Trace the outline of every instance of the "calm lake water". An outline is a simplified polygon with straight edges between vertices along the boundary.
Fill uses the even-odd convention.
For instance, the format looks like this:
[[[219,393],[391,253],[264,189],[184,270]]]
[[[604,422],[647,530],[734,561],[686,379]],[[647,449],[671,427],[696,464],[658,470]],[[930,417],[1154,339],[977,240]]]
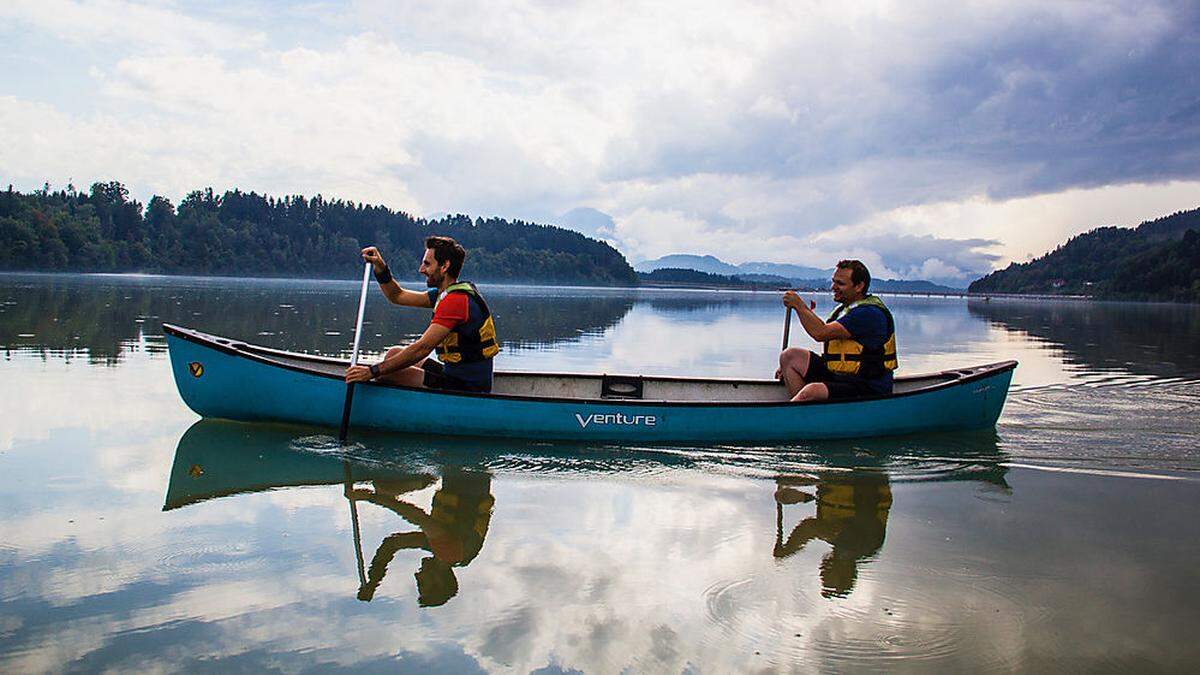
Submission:
[[[175,393],[160,323],[169,322],[289,350],[345,356],[351,346],[357,283],[138,277],[0,275],[0,672],[350,669],[411,672],[590,672],[1194,670],[1200,662],[1200,449],[1195,420],[1200,404],[1200,307],[1043,301],[887,298],[897,318],[902,375],[1014,358],[1020,362],[1005,411],[995,432],[752,448],[635,448],[360,435],[346,448],[320,429],[199,421]],[[777,294],[485,286],[503,342],[500,369],[771,377],[781,338],[783,313]],[[391,307],[373,290],[363,344],[371,355],[414,338],[428,322],[427,312]],[[797,326],[792,344],[808,344]]]

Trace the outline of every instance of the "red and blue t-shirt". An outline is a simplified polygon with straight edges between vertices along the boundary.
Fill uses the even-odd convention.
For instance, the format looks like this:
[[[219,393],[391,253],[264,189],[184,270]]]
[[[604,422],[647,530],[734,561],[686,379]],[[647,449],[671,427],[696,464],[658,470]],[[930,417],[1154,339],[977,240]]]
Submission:
[[[452,330],[470,318],[470,307],[471,303],[467,294],[459,292],[448,294],[438,302],[437,295],[437,289],[433,288],[428,291],[431,303],[436,305],[432,322]]]

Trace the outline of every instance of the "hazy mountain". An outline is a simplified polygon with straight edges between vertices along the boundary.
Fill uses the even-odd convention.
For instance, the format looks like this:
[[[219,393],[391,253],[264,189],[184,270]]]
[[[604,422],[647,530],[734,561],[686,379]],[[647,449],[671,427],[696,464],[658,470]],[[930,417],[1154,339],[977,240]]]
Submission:
[[[706,273],[730,276],[737,274],[741,271],[738,267],[723,261],[711,255],[671,254],[654,260],[650,260],[635,264],[634,269],[640,272],[651,272],[655,270],[664,268],[679,269],[689,269]]]
[[[634,269],[643,275],[661,269],[669,269],[678,277],[678,270],[692,270],[711,275],[719,275],[757,284],[810,289],[828,289],[833,268],[823,270],[818,268],[789,264],[765,262],[747,262],[740,265],[733,265],[710,255],[673,254],[635,264]],[[962,291],[960,289],[924,280],[873,279],[871,285],[873,291],[887,292],[948,293]],[[670,281],[664,278],[654,281]]]
[[[755,261],[734,265],[710,255],[673,254],[635,264],[634,268],[641,272],[650,272],[657,269],[669,268],[676,269],[691,269],[711,274],[730,275],[765,275],[790,279],[826,278],[832,274],[832,269],[824,270],[817,268],[790,264]]]
[[[578,207],[560,215],[557,219],[557,224],[596,239],[604,239],[612,237],[615,231],[615,224],[611,216],[594,208],[586,207]]]
[[[922,280],[871,279],[870,292],[875,293],[903,292],[908,293],[960,293],[964,290]],[[790,287],[802,289],[814,289],[820,291],[827,291],[830,285],[829,277],[824,278],[802,279],[791,279],[787,280]],[[764,281],[769,277],[753,276],[753,280]],[[749,277],[738,275],[744,279]]]
[[[766,262],[746,262],[736,266],[741,274],[756,274],[769,275],[793,279],[829,278],[833,273],[833,268],[825,269],[789,264]]]

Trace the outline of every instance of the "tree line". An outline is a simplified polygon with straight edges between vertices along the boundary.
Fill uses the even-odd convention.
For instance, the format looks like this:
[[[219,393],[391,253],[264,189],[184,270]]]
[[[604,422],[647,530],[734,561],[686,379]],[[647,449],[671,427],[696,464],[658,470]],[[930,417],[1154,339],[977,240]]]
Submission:
[[[608,244],[559,227],[498,218],[472,218],[460,214],[434,219],[416,218],[384,206],[300,196],[275,197],[232,189],[218,195],[212,188],[192,191],[176,206],[166,197],[154,196],[144,205],[131,198],[125,185],[115,181],[94,183],[85,193],[72,186],[53,191],[48,185],[26,194],[9,187],[0,194],[0,270],[114,272],[252,276],[353,277],[360,268],[359,250],[365,245],[378,245],[401,278],[414,276],[425,237],[434,233],[454,237],[469,250],[463,278],[500,281],[611,285],[637,285],[637,276],[622,254]]]
[[[1180,212],[1140,224],[1137,228],[1101,227],[1076,236],[1045,255],[1025,263],[1014,263],[973,282],[968,289],[976,293],[1037,293],[1082,294],[1111,299],[1160,300],[1183,302],[1200,302],[1200,209]]]
[[[675,268],[668,267],[656,269],[650,272],[638,272],[638,277],[643,284],[714,287],[753,288],[767,285],[754,281],[746,280],[734,275],[724,275],[699,271],[688,268]]]

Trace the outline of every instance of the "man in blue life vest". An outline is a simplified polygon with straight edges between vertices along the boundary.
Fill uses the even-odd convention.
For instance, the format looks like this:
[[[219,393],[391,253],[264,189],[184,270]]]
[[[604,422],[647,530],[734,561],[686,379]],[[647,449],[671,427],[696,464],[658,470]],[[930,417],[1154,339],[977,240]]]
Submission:
[[[458,280],[466,254],[465,249],[451,237],[432,236],[425,239],[425,252],[417,271],[426,279],[427,291],[404,290],[395,282],[380,252],[373,246],[362,249],[363,259],[373,265],[375,276],[384,295],[394,304],[433,309],[431,323],[418,340],[406,346],[389,348],[383,360],[375,364],[354,366],[346,369],[346,383],[364,382],[373,380],[400,385],[469,392],[491,392],[493,376],[493,357],[500,351],[490,309],[473,283]],[[435,350],[440,362],[426,357]]]
[[[792,290],[784,294],[783,304],[795,310],[804,329],[813,339],[824,344],[823,354],[816,354],[804,348],[789,348],[781,353],[776,377],[782,379],[793,401],[799,402],[889,395],[893,391],[893,372],[898,367],[894,320],[889,310],[879,298],[869,293],[870,273],[862,262],[855,260],[838,261],[831,283],[833,298],[839,305],[825,321],[813,312],[814,305],[805,302]]]

